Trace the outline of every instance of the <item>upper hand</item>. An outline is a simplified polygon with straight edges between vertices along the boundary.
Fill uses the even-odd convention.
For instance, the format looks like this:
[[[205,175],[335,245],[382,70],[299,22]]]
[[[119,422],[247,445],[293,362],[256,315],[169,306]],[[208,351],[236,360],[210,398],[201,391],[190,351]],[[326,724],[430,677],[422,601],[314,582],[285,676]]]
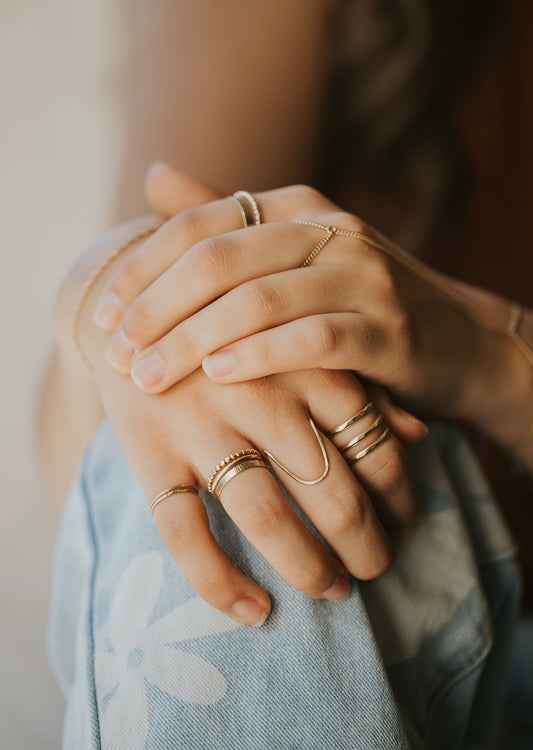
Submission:
[[[460,415],[467,376],[479,360],[480,330],[468,299],[442,277],[408,255],[356,217],[345,213],[312,188],[299,186],[257,194],[265,224],[242,230],[238,213],[232,202],[221,199],[173,217],[117,270],[102,293],[109,312],[109,300],[116,302],[112,317],[96,319],[113,330],[118,325],[106,356],[119,371],[130,372],[135,383],[146,392],[160,393],[202,364],[209,377],[220,383],[243,381],[273,373],[317,367],[351,370],[387,387],[395,394],[420,409],[448,416]],[[308,268],[298,267],[325,233],[318,228],[292,223],[297,218],[365,233],[375,244],[335,235]],[[157,190],[161,172],[148,183],[152,198],[170,212],[169,190]]]

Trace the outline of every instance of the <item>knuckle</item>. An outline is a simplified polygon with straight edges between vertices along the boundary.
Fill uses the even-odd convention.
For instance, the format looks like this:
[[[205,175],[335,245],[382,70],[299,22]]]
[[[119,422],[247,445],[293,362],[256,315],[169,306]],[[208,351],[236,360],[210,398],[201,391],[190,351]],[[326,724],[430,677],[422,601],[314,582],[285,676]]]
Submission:
[[[231,582],[224,570],[214,568],[193,582],[193,587],[201,598],[210,603],[216,603],[220,605],[222,599],[230,599],[231,597],[225,594],[231,588]]]
[[[332,223],[339,228],[365,233],[369,233],[369,227],[360,219],[356,216],[345,211],[334,212],[332,216]]]
[[[281,305],[281,298],[279,292],[269,283],[264,280],[259,280],[244,285],[242,292],[242,303],[245,313],[251,313],[253,317],[267,323],[276,319],[278,311]]]
[[[311,321],[310,341],[313,342],[315,349],[320,357],[327,358],[336,352],[340,343],[340,332],[336,325],[329,319],[324,317],[316,317]]]
[[[240,505],[239,512],[239,524],[257,539],[263,539],[278,533],[286,520],[286,512],[281,504],[273,497],[258,489],[255,491],[247,491],[246,495],[245,502]]]
[[[395,556],[391,548],[385,552],[380,560],[369,566],[362,572],[358,574],[358,578],[365,580],[371,580],[379,577],[388,571],[394,562]]]
[[[214,281],[227,274],[229,270],[229,259],[231,244],[227,239],[217,238],[207,238],[197,244],[195,250],[195,258],[196,272],[205,283],[212,284]]]
[[[360,530],[365,526],[368,515],[368,507],[362,497],[358,497],[352,487],[342,487],[328,495],[328,526],[333,534],[340,537],[344,537]]]
[[[295,587],[300,591],[305,594],[312,597],[319,597],[329,588],[332,582],[332,578],[331,569],[322,560],[316,560],[314,564],[308,564],[303,572],[295,583]]]
[[[179,237],[181,242],[186,245],[194,243],[196,237],[201,236],[202,230],[202,221],[194,208],[183,212],[171,218],[169,222],[172,227],[172,231]]]
[[[320,206],[324,199],[321,193],[314,187],[304,184],[294,185],[293,187],[295,194],[303,206],[309,207]]]

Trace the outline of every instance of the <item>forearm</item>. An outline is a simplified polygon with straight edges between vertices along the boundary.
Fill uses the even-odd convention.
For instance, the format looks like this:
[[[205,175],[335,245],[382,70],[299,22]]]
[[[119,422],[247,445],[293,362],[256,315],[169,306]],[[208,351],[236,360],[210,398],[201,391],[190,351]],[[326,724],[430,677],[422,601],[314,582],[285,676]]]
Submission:
[[[70,271],[57,295],[54,312],[55,343],[46,367],[38,399],[36,419],[36,440],[44,474],[52,495],[59,501],[63,501],[75,474],[84,451],[96,432],[105,414],[98,381],[87,367],[74,340],[72,328],[72,314],[78,298],[85,282],[92,270],[97,268],[124,239],[134,233],[136,226],[144,226],[141,219],[111,232],[87,251]],[[85,340],[91,344],[93,338],[102,338],[101,333],[83,316]],[[132,244],[127,251],[132,252],[136,245]]]

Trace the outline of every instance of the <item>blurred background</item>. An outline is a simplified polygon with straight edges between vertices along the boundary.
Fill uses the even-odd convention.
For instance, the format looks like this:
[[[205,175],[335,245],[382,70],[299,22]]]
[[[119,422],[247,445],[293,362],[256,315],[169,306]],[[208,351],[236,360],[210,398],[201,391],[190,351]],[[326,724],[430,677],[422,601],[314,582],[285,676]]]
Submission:
[[[31,0],[3,0],[0,9],[0,88],[3,112],[0,121],[0,182],[1,250],[0,299],[2,368],[0,374],[0,438],[2,505],[0,528],[0,718],[2,747],[20,750],[58,750],[63,703],[45,657],[45,638],[50,568],[58,514],[40,479],[33,444],[33,412],[38,381],[51,339],[51,312],[55,291],[73,260],[106,227],[118,152],[123,72],[127,63],[128,15],[126,2],[59,0],[37,3]]]

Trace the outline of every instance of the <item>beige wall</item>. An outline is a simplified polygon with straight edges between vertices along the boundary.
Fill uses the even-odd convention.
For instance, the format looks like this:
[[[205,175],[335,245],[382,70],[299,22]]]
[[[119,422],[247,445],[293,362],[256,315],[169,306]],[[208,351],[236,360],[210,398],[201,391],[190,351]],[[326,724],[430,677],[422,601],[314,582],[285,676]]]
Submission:
[[[1,325],[0,412],[0,478],[2,486],[2,509],[0,521],[0,718],[1,746],[25,750],[58,750],[63,704],[45,660],[44,643],[50,564],[57,514],[41,485],[32,447],[32,414],[38,377],[50,340],[50,312],[55,289],[72,260],[105,225],[119,140],[119,109],[128,15],[126,0],[118,2],[66,0],[3,0],[0,9],[0,229],[1,233],[0,314]]]

